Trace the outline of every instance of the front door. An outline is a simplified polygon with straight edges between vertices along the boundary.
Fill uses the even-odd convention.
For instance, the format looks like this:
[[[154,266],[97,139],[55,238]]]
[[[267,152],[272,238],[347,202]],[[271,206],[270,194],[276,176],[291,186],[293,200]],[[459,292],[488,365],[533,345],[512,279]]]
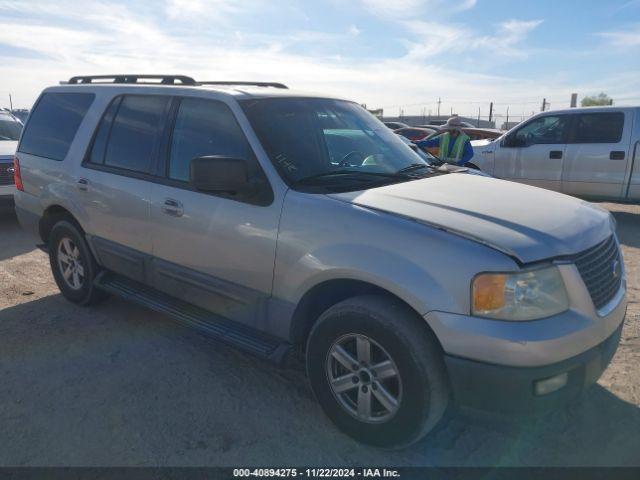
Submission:
[[[569,140],[564,166],[562,183],[563,192],[569,194],[593,197],[620,198],[625,194],[623,187],[630,155],[629,150],[632,123],[631,112],[615,111],[604,112],[582,113],[576,114]]]
[[[570,119],[568,115],[544,115],[531,120],[513,132],[505,138],[501,147],[496,150],[494,176],[561,192],[562,171],[566,148],[566,136]]]
[[[232,111],[223,102],[198,98],[181,98],[176,110],[174,130],[166,154],[166,183],[154,185],[151,194],[151,207],[153,247],[153,275],[155,288],[231,319],[259,329],[264,329],[266,301],[271,294],[277,234],[281,205],[273,199],[273,193]],[[189,181],[190,161],[195,158],[212,155],[244,159],[249,162],[252,177],[259,178],[266,191],[254,199],[237,199],[230,195],[217,195],[196,191]]]

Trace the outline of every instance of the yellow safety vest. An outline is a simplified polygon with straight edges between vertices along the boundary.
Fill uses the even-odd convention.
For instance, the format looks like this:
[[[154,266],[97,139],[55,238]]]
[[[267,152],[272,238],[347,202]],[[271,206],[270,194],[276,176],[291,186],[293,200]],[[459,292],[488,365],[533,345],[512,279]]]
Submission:
[[[449,147],[451,139],[451,134],[448,132],[440,136],[439,155],[440,159],[449,163],[459,163],[463,155],[465,143],[471,139],[463,133],[460,133],[455,140],[453,147],[449,154]]]

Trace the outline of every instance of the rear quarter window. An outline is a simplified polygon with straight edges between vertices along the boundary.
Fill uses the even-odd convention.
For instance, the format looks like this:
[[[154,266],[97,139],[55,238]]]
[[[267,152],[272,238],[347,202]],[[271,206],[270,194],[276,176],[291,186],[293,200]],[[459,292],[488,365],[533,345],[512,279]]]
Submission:
[[[81,123],[95,97],[93,93],[57,93],[49,92],[42,95],[30,116],[17,151],[60,161],[65,158]]]
[[[604,113],[585,113],[577,115],[574,138],[572,143],[617,143],[621,140],[624,124],[624,113],[620,112],[608,112]]]

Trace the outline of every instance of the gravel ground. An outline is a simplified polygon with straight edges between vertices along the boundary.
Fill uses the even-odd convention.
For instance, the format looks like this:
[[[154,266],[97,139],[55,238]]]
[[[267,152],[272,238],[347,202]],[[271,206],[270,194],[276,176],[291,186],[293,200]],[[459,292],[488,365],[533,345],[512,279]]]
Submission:
[[[640,209],[637,205],[601,204],[616,214],[629,282],[629,307],[619,351],[600,381],[577,402],[563,410],[533,419],[506,420],[498,417],[451,414],[431,436],[409,449],[392,452],[362,446],[339,433],[321,413],[299,369],[276,369],[232,349],[211,342],[159,315],[114,298],[90,309],[74,306],[61,297],[51,277],[47,256],[33,247],[32,241],[21,232],[11,211],[0,213],[0,465],[136,466],[325,465],[522,465],[640,465]]]

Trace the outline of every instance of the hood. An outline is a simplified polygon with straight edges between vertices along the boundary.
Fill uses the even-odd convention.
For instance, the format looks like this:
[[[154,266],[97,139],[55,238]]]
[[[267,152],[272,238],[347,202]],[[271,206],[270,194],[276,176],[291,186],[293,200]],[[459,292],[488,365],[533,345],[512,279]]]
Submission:
[[[13,157],[16,151],[18,143],[18,141],[0,141],[0,157],[6,157],[8,156]]]
[[[376,188],[364,191],[333,194],[328,196],[339,200],[409,218],[491,246],[513,257],[522,263],[526,263],[578,253],[607,238],[612,232],[608,212],[587,202],[555,192],[512,182],[472,175],[450,174]]]

